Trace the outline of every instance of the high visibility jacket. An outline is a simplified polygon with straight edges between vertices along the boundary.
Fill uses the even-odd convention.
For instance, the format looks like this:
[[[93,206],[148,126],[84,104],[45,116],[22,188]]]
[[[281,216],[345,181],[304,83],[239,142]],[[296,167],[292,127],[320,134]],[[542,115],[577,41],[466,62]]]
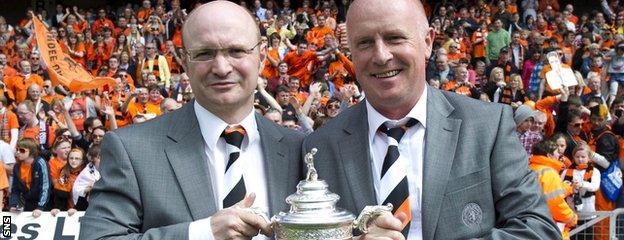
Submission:
[[[563,239],[568,239],[569,235],[568,230],[577,224],[577,216],[567,203],[565,200],[566,194],[566,189],[558,172],[562,169],[563,165],[560,161],[546,157],[547,156],[532,155],[529,161],[529,166],[533,171],[537,173],[540,184],[550,211],[555,222],[559,225],[565,225],[562,235]]]

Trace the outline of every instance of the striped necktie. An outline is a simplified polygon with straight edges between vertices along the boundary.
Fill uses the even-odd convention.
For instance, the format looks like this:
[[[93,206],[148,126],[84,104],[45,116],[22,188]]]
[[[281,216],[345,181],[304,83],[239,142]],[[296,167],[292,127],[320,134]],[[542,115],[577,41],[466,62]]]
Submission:
[[[380,176],[380,180],[381,192],[384,206],[390,202],[393,206],[392,214],[396,217],[399,213],[403,213],[407,216],[403,224],[402,234],[407,238],[410,227],[411,216],[410,205],[410,195],[408,186],[407,171],[407,159],[401,158],[399,152],[398,144],[408,128],[416,125],[418,121],[412,118],[405,125],[392,128],[387,128],[384,123],[377,129],[388,137],[388,149],[384,159]]]
[[[225,169],[224,180],[225,188],[228,193],[223,200],[223,208],[229,207],[240,201],[245,197],[246,191],[245,183],[243,177],[243,169],[241,163],[236,161],[240,157],[241,145],[246,133],[245,129],[239,125],[227,127],[221,135],[226,142],[226,152],[228,155],[228,161]]]

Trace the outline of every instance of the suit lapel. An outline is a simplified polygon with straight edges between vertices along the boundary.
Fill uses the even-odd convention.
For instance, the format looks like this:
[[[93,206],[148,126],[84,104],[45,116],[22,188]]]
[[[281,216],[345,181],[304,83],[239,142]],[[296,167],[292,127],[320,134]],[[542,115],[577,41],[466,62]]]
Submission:
[[[205,218],[213,214],[217,210],[217,206],[214,201],[214,196],[204,152],[205,147],[204,142],[197,120],[193,106],[195,102],[190,102],[181,109],[171,114],[170,119],[170,127],[168,131],[169,142],[165,147],[165,152],[181,188],[194,220]]]
[[[341,147],[340,152],[343,166],[348,184],[352,194],[352,200],[357,212],[362,210],[367,205],[372,205],[376,204],[376,200],[374,192],[371,166],[370,163],[370,153],[368,141],[368,128],[367,119],[366,106],[363,102],[353,107],[354,111],[345,124],[343,128],[342,138],[336,144]],[[344,204],[347,206],[351,204]]]
[[[461,123],[461,119],[455,119],[448,117],[454,109],[438,89],[428,88],[427,111],[427,122],[425,138],[425,156],[423,160],[423,177],[422,206],[423,232],[423,239],[433,239],[440,212],[441,205],[443,201],[446,186],[451,169],[455,153]]]
[[[284,144],[282,141],[283,136],[278,129],[262,116],[256,114],[256,120],[260,137],[264,161],[265,171],[267,179],[267,188],[269,195],[269,208],[271,215],[274,215],[281,211],[286,210],[285,196],[289,194],[288,190],[285,186],[289,184],[284,182],[288,177],[290,169],[291,159],[284,159],[288,150]]]

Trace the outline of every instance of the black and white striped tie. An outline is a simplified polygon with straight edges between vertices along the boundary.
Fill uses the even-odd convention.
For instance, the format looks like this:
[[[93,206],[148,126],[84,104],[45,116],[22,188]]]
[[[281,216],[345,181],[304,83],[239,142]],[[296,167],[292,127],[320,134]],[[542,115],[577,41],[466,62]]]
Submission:
[[[239,125],[227,127],[221,135],[226,142],[226,152],[228,155],[228,161],[225,170],[224,180],[226,192],[228,193],[223,200],[223,208],[229,207],[240,201],[245,197],[246,191],[245,183],[243,177],[243,169],[240,161],[236,162],[240,155],[242,142],[246,133],[245,129]]]
[[[381,199],[384,199],[383,204],[392,203],[393,207],[392,213],[396,216],[400,213],[404,213],[407,217],[403,223],[403,235],[407,238],[409,230],[411,218],[410,203],[410,196],[407,175],[407,159],[400,156],[398,146],[407,129],[417,124],[418,120],[411,118],[405,125],[392,128],[388,128],[383,124],[377,129],[388,137],[388,149],[384,159],[380,176],[381,195]]]

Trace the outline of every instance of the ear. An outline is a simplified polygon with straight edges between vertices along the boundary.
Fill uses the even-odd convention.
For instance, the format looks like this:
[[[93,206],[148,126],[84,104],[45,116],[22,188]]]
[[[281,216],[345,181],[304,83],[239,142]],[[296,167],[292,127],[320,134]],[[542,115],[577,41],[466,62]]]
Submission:
[[[184,71],[184,72],[188,72],[188,65],[190,61],[190,55],[186,49],[182,49],[184,50],[180,51],[180,58],[182,59],[182,63],[181,65]]]
[[[433,46],[433,42],[436,34],[434,29],[430,27],[429,27],[424,39],[425,43],[426,50],[425,48],[426,59],[429,59],[431,55]]]

